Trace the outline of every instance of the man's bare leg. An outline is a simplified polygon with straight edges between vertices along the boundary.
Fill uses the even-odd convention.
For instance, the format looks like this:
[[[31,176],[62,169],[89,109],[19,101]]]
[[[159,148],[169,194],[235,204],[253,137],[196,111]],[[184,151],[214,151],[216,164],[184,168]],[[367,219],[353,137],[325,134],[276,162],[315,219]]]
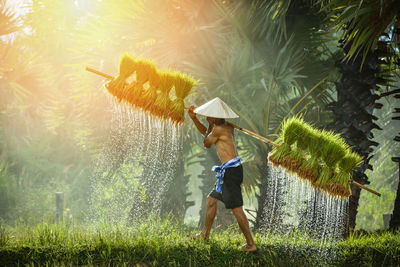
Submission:
[[[247,245],[245,245],[242,249],[245,251],[251,252],[255,252],[257,249],[256,247],[249,228],[249,224],[246,216],[243,210],[242,206],[231,209],[238,223],[240,228],[244,235],[246,239]]]
[[[207,197],[206,214],[205,221],[203,229],[201,233],[193,236],[192,237],[196,238],[200,238],[201,237],[207,239],[209,238],[210,233],[213,222],[216,215],[217,209],[217,202],[218,200],[210,196]]]
[[[216,215],[217,209],[217,202],[218,200],[208,195],[207,200],[206,215],[205,222],[201,235],[205,237],[207,240],[209,237],[210,233],[213,222]]]

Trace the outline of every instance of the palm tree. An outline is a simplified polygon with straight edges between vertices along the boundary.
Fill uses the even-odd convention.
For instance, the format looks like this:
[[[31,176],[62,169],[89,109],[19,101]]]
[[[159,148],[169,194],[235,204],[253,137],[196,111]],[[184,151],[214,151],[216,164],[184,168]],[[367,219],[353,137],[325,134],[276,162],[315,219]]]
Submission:
[[[392,215],[390,222],[390,228],[392,229],[396,229],[400,228],[400,157],[396,156],[398,157],[392,157],[392,161],[397,162],[399,167],[399,178],[397,192],[395,200],[394,207]],[[397,134],[394,138],[393,140],[399,143],[400,139],[400,134],[398,131]],[[398,69],[400,69],[400,61],[398,60],[394,63],[397,65]],[[400,112],[400,108],[394,108],[394,112],[393,113],[399,113]],[[400,118],[399,116],[396,116],[399,114],[395,114],[397,115],[391,119],[394,120],[399,120]],[[395,95],[394,97],[399,98],[399,95]],[[397,75],[397,80],[398,82],[399,75]]]
[[[367,177],[364,173],[366,169],[373,169],[369,163],[372,147],[379,144],[371,140],[373,136],[371,129],[381,129],[374,122],[373,110],[383,105],[375,101],[380,98],[375,92],[381,91],[379,85],[388,85],[394,70],[392,66],[393,59],[398,52],[396,40],[398,39],[397,27],[399,19],[400,7],[396,1],[334,1],[320,1],[323,10],[329,12],[328,16],[339,29],[343,31],[342,45],[343,49],[343,57],[348,60],[336,62],[342,75],[340,82],[336,83],[337,101],[332,103],[331,107],[335,115],[335,119],[330,128],[340,133],[346,140],[358,153],[364,157],[364,163],[354,174],[354,179],[358,182],[364,184],[369,183]],[[360,189],[352,185],[352,194],[349,200],[349,227],[354,229],[357,211]]]
[[[375,76],[379,73],[378,54],[374,53],[365,58],[365,64],[363,70],[360,72],[361,59],[350,64],[344,63],[338,63],[338,66],[341,71],[342,76],[341,81],[336,83],[337,96],[337,101],[330,105],[335,117],[335,121],[329,128],[335,131],[341,133],[342,136],[353,149],[364,158],[363,166],[356,171],[353,175],[353,179],[360,183],[365,184],[369,183],[367,177],[364,173],[367,168],[373,169],[369,164],[369,153],[373,151],[372,146],[376,146],[379,144],[369,140],[372,136],[372,129],[382,129],[373,122],[374,116],[372,115],[373,109],[381,106],[375,100],[374,90],[376,89],[376,81]],[[352,185],[351,188],[352,193],[349,199],[349,227],[354,229],[358,203],[360,192],[360,188]]]

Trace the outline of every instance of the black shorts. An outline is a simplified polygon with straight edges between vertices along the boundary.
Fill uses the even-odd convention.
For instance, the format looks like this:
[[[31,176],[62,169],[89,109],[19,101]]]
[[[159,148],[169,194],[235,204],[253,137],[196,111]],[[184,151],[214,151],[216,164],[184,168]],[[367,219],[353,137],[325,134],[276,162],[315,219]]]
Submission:
[[[242,165],[238,165],[240,166],[227,168],[224,173],[223,182],[221,186],[222,193],[216,192],[216,186],[214,186],[214,189],[210,192],[209,196],[222,201],[227,209],[232,209],[238,207],[243,206],[243,200],[242,196],[241,185],[243,181],[243,169]]]

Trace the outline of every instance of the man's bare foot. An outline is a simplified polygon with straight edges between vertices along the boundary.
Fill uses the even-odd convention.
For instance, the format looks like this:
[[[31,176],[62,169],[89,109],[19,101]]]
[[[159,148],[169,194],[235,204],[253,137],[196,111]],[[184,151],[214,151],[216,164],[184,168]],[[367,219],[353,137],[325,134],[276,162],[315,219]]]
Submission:
[[[199,234],[189,234],[188,237],[192,239],[200,240],[204,240],[206,241],[210,240],[208,239],[210,238],[201,233],[197,233]]]
[[[249,252],[256,252],[257,250],[256,246],[254,244],[252,245],[244,244],[241,248],[242,251]]]

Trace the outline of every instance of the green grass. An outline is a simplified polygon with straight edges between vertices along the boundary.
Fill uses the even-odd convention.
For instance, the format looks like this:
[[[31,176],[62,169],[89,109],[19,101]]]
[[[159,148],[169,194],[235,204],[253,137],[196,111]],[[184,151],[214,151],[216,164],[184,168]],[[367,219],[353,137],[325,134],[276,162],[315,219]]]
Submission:
[[[304,234],[293,232],[287,234],[265,233],[255,233],[255,240],[259,249],[257,253],[249,254],[239,251],[238,247],[245,242],[236,225],[222,231],[215,231],[209,242],[189,239],[186,235],[194,231],[168,221],[150,221],[134,227],[100,225],[95,227],[71,226],[44,223],[36,227],[18,226],[0,228],[0,261],[2,266],[30,266],[57,265],[134,266],[138,264],[142,266],[299,266],[324,265],[327,260],[329,265],[380,266],[400,265],[400,232],[395,234],[387,232],[358,236],[354,235],[343,241],[331,243],[324,243],[319,240],[314,240]]]

